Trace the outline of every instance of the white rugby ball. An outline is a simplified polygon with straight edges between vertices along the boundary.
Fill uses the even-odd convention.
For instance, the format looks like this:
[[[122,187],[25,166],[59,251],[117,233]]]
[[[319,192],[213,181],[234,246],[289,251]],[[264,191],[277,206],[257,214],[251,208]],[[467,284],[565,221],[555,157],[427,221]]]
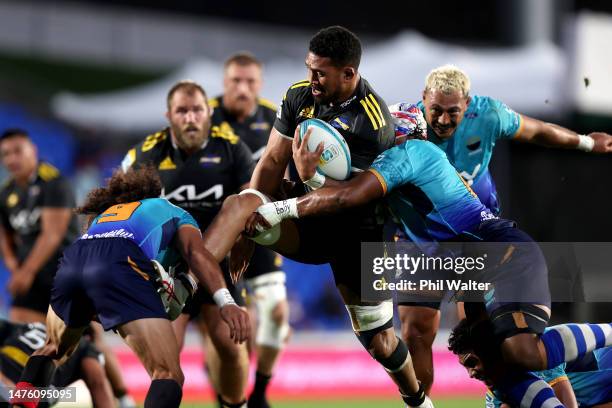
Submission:
[[[319,173],[337,180],[344,180],[348,178],[351,172],[351,160],[349,147],[343,136],[332,126],[326,122],[318,119],[309,119],[300,123],[299,132],[300,141],[302,141],[307,130],[312,128],[307,147],[309,151],[315,151],[319,143],[323,142],[324,149],[321,155],[317,169]]]

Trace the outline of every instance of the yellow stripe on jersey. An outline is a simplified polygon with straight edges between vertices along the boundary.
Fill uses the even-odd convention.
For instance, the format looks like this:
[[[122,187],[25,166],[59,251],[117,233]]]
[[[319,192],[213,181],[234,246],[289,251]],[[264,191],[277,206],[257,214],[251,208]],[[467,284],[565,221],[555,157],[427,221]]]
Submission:
[[[379,115],[379,117],[382,121],[382,123],[381,127],[382,127],[386,126],[386,122],[381,110],[380,106],[373,95],[371,94],[368,95],[368,96],[376,108]]]
[[[387,185],[385,180],[383,176],[376,170],[372,168],[371,168],[367,170],[372,173],[377,178],[381,185],[383,189],[383,194],[386,195],[387,193]]]
[[[209,99],[208,102],[209,107],[214,109],[218,107],[219,105],[219,99],[217,98],[211,98],[213,99]]]
[[[311,85],[309,80],[305,80],[296,83],[291,86],[290,89],[294,89],[307,86]]]
[[[45,181],[49,181],[58,178],[60,174],[59,170],[53,166],[47,163],[41,163],[38,168],[38,175]]]
[[[370,101],[366,96],[365,100],[367,104],[371,110],[373,114],[379,124],[379,128],[383,126],[382,121],[378,115],[378,114],[376,111],[376,110]]]
[[[362,105],[370,120],[373,126],[374,130],[378,130],[379,127],[377,122],[372,115],[368,106],[365,100],[363,99],[361,100],[360,101],[361,106]]]
[[[277,109],[277,107],[275,103],[267,99],[263,98],[259,98],[258,101],[259,105],[260,105],[274,111],[278,110]]]
[[[5,346],[0,349],[0,353],[3,354],[20,365],[25,366],[30,356],[22,350],[16,347],[12,346]]]

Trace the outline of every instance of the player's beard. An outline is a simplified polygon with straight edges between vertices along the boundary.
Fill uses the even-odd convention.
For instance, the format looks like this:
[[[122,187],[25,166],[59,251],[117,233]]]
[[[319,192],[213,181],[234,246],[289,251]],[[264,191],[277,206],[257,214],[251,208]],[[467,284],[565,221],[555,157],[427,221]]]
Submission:
[[[185,125],[182,129],[178,126],[172,126],[177,145],[182,149],[188,152],[194,152],[200,149],[204,142],[207,138],[210,130],[210,121],[206,121],[199,127],[194,124]]]
[[[256,104],[256,98],[252,98],[246,95],[238,95],[231,99],[229,106],[225,106],[232,114],[239,117],[244,116],[248,116],[254,112]]]

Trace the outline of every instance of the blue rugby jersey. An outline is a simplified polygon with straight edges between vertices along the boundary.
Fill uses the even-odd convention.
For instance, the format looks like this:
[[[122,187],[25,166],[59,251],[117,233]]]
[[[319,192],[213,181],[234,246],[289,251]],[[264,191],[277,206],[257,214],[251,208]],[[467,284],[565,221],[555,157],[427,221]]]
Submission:
[[[136,243],[150,260],[163,256],[169,248],[179,228],[187,224],[199,230],[198,225],[194,218],[184,210],[172,204],[164,198],[151,198],[130,203],[120,204],[111,207],[95,218],[87,232],[80,237],[84,239],[121,238],[129,239]]]
[[[428,129],[428,140],[439,146],[447,155],[448,159],[475,192],[483,203],[495,214],[499,214],[500,210],[497,196],[496,187],[488,168],[496,142],[502,139],[510,139],[516,136],[520,131],[522,124],[521,116],[502,102],[490,97],[473,95],[463,118],[451,138],[442,141],[429,126]],[[416,104],[425,113],[425,108],[422,101]]]

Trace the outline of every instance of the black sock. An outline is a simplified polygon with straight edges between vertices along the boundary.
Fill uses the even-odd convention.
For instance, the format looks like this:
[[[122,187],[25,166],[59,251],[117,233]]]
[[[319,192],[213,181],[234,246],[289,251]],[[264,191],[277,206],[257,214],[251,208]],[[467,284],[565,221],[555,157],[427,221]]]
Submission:
[[[178,408],[182,398],[182,388],[176,380],[168,379],[158,379],[152,381],[145,400],[144,407],[147,408]]]
[[[265,396],[268,385],[270,380],[271,380],[271,376],[267,375],[265,375],[257,371],[256,374],[255,382],[253,392],[252,394],[257,395],[262,397]]]
[[[426,395],[423,387],[421,383],[419,383],[419,387],[418,391],[414,394],[410,395],[403,395],[400,389],[400,393],[401,395],[403,400],[408,406],[412,407],[421,405],[425,400]]]
[[[26,382],[31,384],[36,387],[47,387],[50,383],[55,369],[55,365],[51,357],[42,355],[34,355],[29,358],[20,378],[20,382]]]

